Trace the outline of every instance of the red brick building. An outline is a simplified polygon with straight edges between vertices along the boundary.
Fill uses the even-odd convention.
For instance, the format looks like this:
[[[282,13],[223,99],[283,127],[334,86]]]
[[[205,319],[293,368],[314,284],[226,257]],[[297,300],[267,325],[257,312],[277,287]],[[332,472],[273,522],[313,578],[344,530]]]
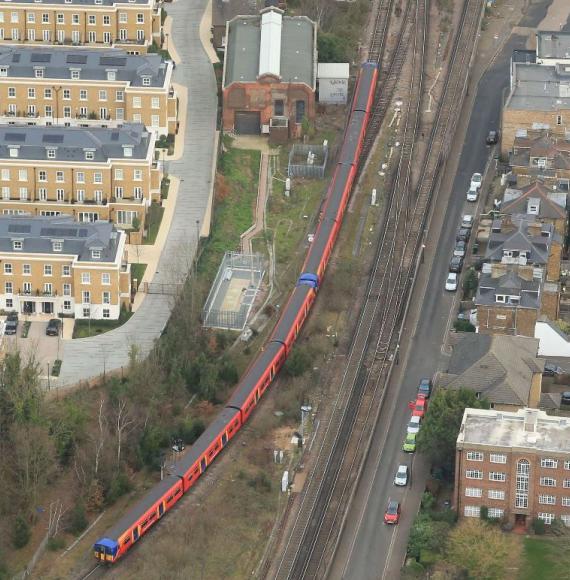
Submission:
[[[566,526],[570,526],[570,421],[567,417],[550,416],[541,410],[525,408],[514,412],[466,408],[456,446],[455,481],[453,504],[460,518],[481,516],[481,507],[487,507],[489,517],[504,519],[521,528],[527,528],[534,518],[542,519],[548,526],[555,519],[561,520]]]
[[[223,130],[240,134],[269,134],[274,141],[283,141],[290,137],[295,138],[300,137],[303,119],[314,120],[317,62],[316,25],[305,16],[288,17],[278,8],[269,8],[261,11],[260,16],[239,16],[227,23],[226,54],[223,79]]]

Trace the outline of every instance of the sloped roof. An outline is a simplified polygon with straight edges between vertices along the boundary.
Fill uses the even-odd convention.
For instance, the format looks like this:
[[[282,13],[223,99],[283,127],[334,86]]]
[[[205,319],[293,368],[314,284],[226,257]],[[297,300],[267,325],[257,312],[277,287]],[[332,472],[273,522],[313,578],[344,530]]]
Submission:
[[[540,218],[555,219],[566,219],[567,194],[563,192],[554,191],[545,185],[544,182],[538,180],[518,190],[508,189],[505,192],[501,209],[501,213],[512,214],[527,213],[527,208],[529,204],[533,204],[535,199],[539,199],[539,213],[536,215]]]
[[[540,282],[534,279],[528,280],[520,276],[515,268],[510,268],[502,276],[494,276],[491,274],[482,274],[479,281],[479,285],[475,299],[475,305],[494,305],[501,306],[502,304],[496,302],[496,294],[499,294],[520,297],[520,302],[517,306],[524,308],[538,309],[540,306],[539,291],[540,293]]]
[[[537,358],[539,340],[533,338],[502,335],[493,336],[470,333],[457,333],[454,338],[448,372],[441,375],[440,384],[447,388],[467,388],[479,393],[493,403],[497,404],[524,405],[528,404],[533,373],[543,373],[544,361]]]

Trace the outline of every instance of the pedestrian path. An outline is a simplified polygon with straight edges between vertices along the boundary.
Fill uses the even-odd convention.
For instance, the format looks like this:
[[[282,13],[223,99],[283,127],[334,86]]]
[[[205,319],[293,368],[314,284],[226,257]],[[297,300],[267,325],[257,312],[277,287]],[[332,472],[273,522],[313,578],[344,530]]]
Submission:
[[[269,155],[266,153],[262,153],[261,156],[256,207],[254,222],[251,227],[240,236],[242,253],[247,254],[252,254],[252,239],[264,229],[264,221],[268,184]]]
[[[187,88],[187,99],[181,99],[186,105],[185,123],[177,140],[184,143],[180,158],[168,161],[168,173],[179,180],[176,202],[172,206],[170,226],[165,228],[163,250],[159,256],[156,251],[145,272],[145,277],[153,283],[166,285],[183,283],[189,272],[197,246],[198,229],[203,236],[208,234],[217,138],[216,130],[217,92],[213,67],[200,39],[200,25],[207,0],[179,0],[167,5],[167,11],[170,18],[169,49],[179,61],[174,72],[174,82]],[[119,328],[99,336],[83,339],[63,341],[63,363],[58,385],[67,386],[91,379],[104,373],[128,366],[130,346],[135,345],[141,356],[147,354],[163,330],[173,307],[173,297],[165,294],[149,294],[144,297],[131,318]]]

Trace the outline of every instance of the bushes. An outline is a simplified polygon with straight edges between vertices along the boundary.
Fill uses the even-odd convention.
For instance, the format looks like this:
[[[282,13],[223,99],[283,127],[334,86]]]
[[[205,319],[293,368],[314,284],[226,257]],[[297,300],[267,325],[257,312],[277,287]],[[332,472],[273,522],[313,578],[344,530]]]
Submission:
[[[544,520],[538,518],[534,518],[531,523],[531,525],[533,532],[537,535],[544,535],[546,531],[545,523]]]
[[[88,525],[88,520],[86,516],[85,506],[80,499],[75,505],[70,515],[69,530],[73,535],[78,535],[86,529]]]
[[[15,549],[20,549],[27,545],[30,539],[31,535],[30,525],[24,516],[20,515],[15,520],[12,532],[12,543]]]
[[[319,32],[317,39],[318,48],[319,62],[344,62],[347,60],[348,46],[348,40],[333,33]]]
[[[115,502],[121,497],[127,493],[132,490],[132,485],[128,477],[124,472],[119,472],[111,481],[110,486],[108,491],[106,495],[106,501],[107,505],[111,505]]]
[[[453,325],[454,329],[455,330],[459,332],[475,332],[475,326],[472,324],[467,320],[461,319],[457,319],[459,320],[454,321]]]
[[[311,367],[311,358],[308,352],[297,345],[291,353],[283,367],[286,374],[292,377],[297,377],[302,375]]]

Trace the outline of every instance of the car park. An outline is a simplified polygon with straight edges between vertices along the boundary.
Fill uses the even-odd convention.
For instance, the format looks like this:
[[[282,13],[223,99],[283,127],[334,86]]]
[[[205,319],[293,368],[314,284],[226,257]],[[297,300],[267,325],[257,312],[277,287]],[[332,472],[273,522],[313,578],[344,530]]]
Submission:
[[[456,235],[456,241],[463,241],[467,242],[468,241],[470,237],[471,231],[470,229],[461,227],[458,231]]]
[[[410,401],[409,405],[408,405],[412,412],[412,416],[417,416],[423,418],[427,409],[427,401],[424,397],[419,397],[414,401]]]
[[[399,465],[399,466],[394,479],[394,485],[399,486],[406,486],[408,482],[409,474],[409,470],[407,465]]]
[[[401,510],[399,502],[390,499],[387,506],[384,517],[384,524],[398,524]]]
[[[455,245],[453,254],[454,256],[465,257],[466,251],[466,243],[463,241],[457,241]]]
[[[57,336],[60,334],[61,324],[61,320],[59,319],[50,319],[46,328],[46,335],[49,336]]]
[[[10,312],[7,316],[5,323],[4,334],[7,335],[16,335],[18,326],[18,316],[17,312]]]
[[[472,202],[476,202],[478,198],[479,191],[478,187],[471,186],[468,191],[466,197],[467,201]]]
[[[472,175],[470,183],[470,189],[475,188],[473,189],[478,189],[481,187],[482,181],[482,174],[477,172]]]
[[[457,273],[449,272],[446,281],[445,286],[445,290],[450,292],[454,292],[457,290],[458,284],[458,275]]]
[[[460,273],[462,269],[464,260],[463,257],[459,256],[453,256],[450,262],[449,267],[449,272],[456,273]]]
[[[415,433],[407,433],[402,449],[404,452],[409,453],[414,453],[416,450],[416,440],[417,434]]]
[[[489,145],[493,145],[498,143],[500,136],[500,132],[496,130],[490,130],[486,138],[486,144]]]
[[[471,229],[473,225],[473,216],[469,214],[465,214],[462,219],[461,226],[463,228],[467,228]]]
[[[414,415],[416,416],[412,416],[408,424],[407,429],[407,433],[410,434],[416,434],[419,432],[420,428],[421,421],[421,417]]]
[[[430,398],[432,387],[432,381],[427,378],[421,378],[418,388],[418,397]]]

